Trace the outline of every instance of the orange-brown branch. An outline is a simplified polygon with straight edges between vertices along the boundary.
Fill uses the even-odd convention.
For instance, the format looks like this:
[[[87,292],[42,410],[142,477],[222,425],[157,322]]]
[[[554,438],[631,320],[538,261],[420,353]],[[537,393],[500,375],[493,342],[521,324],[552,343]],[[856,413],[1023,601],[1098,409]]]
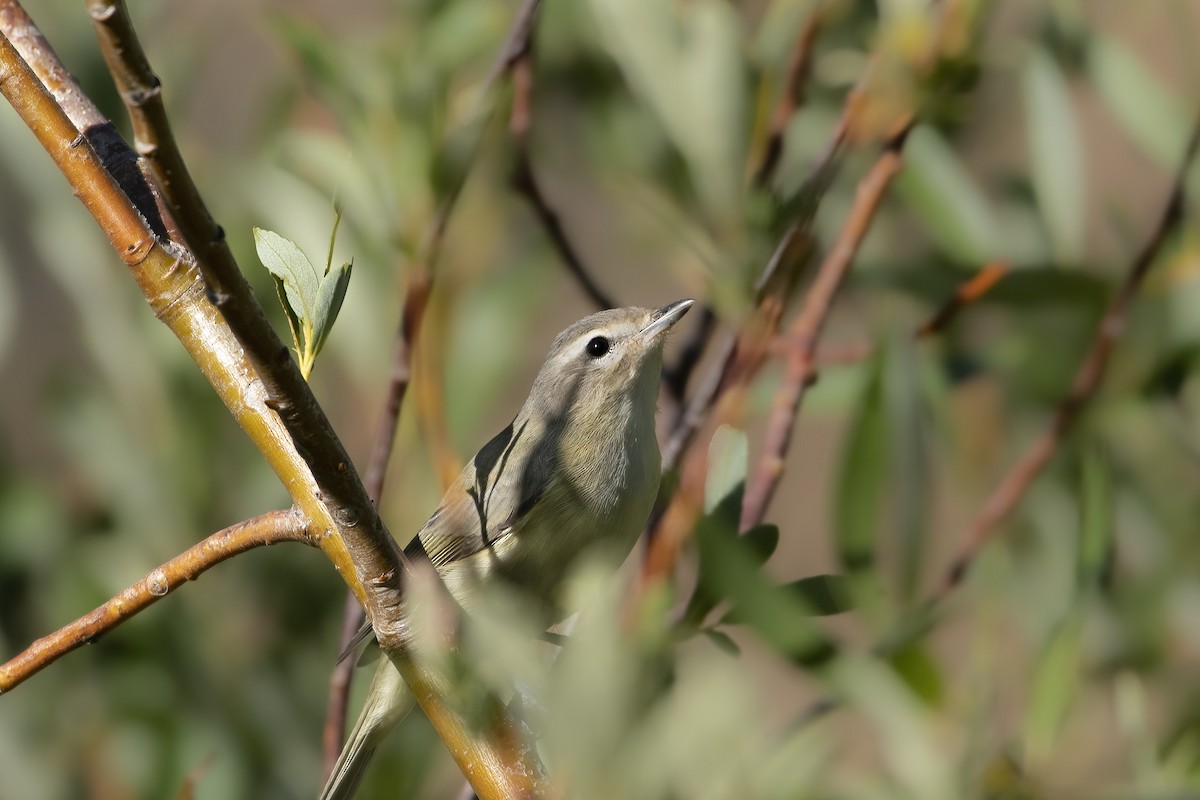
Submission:
[[[905,125],[886,142],[882,153],[858,187],[853,207],[832,248],[826,257],[806,297],[801,312],[789,331],[791,346],[782,385],[776,396],[767,424],[764,442],[764,453],[754,473],[749,476],[739,525],[744,530],[760,522],[783,474],[784,460],[790,444],[798,409],[816,373],[814,354],[832,303],[852,264],[861,243],[868,231],[886,190],[903,165],[901,151],[911,123]]]
[[[270,512],[221,530],[156,568],[140,580],[92,611],[50,634],[39,639],[0,667],[0,693],[8,691],[67,654],[90,643],[222,561],[252,548],[288,541],[312,543],[302,515],[293,509]]]
[[[1151,235],[1136,256],[1098,325],[1088,350],[1075,375],[1067,395],[1060,404],[1049,427],[1038,437],[1005,475],[972,523],[962,547],[948,569],[937,597],[947,594],[962,581],[977,555],[997,534],[1000,525],[1014,510],[1038,476],[1057,452],[1085,408],[1101,385],[1113,352],[1124,330],[1129,310],[1146,275],[1155,262],[1165,243],[1182,221],[1187,177],[1200,145],[1200,119],[1193,131],[1164,209]]]

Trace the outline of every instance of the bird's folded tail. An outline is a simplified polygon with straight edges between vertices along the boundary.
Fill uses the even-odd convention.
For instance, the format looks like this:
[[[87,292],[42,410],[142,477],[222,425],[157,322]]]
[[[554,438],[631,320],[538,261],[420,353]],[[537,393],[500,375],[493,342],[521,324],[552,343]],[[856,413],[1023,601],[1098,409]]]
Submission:
[[[413,698],[398,671],[389,658],[384,657],[380,660],[359,716],[320,795],[320,800],[351,800],[378,745],[402,720],[413,705]]]

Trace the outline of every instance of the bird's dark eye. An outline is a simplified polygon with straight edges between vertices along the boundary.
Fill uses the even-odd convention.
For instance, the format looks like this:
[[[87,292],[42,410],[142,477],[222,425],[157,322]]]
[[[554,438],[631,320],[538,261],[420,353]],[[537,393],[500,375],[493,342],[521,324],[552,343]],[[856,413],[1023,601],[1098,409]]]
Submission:
[[[610,342],[606,337],[600,336],[596,336],[589,341],[586,346],[586,351],[588,355],[594,358],[600,358],[609,352],[610,348]]]

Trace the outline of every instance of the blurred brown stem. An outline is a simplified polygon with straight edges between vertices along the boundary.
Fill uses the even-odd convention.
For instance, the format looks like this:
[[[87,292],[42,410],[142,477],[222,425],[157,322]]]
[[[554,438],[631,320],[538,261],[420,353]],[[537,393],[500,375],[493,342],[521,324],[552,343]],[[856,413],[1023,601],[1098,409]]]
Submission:
[[[952,295],[932,315],[912,331],[913,340],[926,339],[944,331],[966,307],[978,300],[995,286],[1008,272],[1008,263],[997,261],[986,265],[958,287]],[[874,344],[863,343],[819,348],[813,359],[819,367],[854,364],[870,358],[876,350]],[[778,347],[782,352],[786,347],[786,342],[781,342]]]
[[[836,241],[819,269],[799,315],[789,330],[790,350],[782,384],[776,396],[764,436],[764,452],[755,471],[748,476],[740,523],[741,529],[746,530],[760,522],[783,474],[784,460],[790,445],[796,417],[803,399],[815,376],[814,355],[831,306],[869,229],[886,190],[903,165],[901,153],[905,139],[912,125],[910,120],[885,142],[882,153],[858,186],[854,203]]]
[[[543,193],[533,169],[530,148],[530,133],[532,118],[533,66],[532,61],[533,39],[536,23],[536,3],[531,3],[533,10],[519,29],[520,37],[510,39],[506,51],[505,65],[512,82],[513,94],[509,123],[509,130],[513,140],[516,160],[513,175],[513,186],[528,202],[563,264],[590,301],[599,309],[616,308],[618,303],[600,288],[567,235],[557,212]]]
[[[1050,426],[1035,440],[1002,479],[971,524],[965,541],[949,568],[934,598],[934,602],[945,596],[961,583],[977,555],[998,533],[1000,524],[1011,514],[1041,472],[1061,447],[1076,422],[1101,385],[1113,352],[1124,330],[1130,308],[1143,281],[1169,237],[1179,226],[1183,218],[1187,178],[1200,142],[1200,120],[1197,120],[1181,162],[1175,174],[1166,205],[1149,238],[1137,254],[1099,323],[1087,352],[1074,377],[1069,391],[1058,407]]]
[[[788,125],[792,117],[804,101],[804,86],[811,68],[813,51],[822,23],[822,10],[819,3],[810,10],[803,23],[791,51],[782,89],[774,110],[763,150],[762,160],[754,176],[754,183],[760,187],[767,187],[775,177],[781,158]]]
[[[23,651],[0,667],[0,693],[8,691],[67,654],[90,643],[220,562],[253,548],[288,541],[313,542],[303,516],[294,509],[269,512],[221,530],[156,568],[140,580],[89,613],[32,643]]]

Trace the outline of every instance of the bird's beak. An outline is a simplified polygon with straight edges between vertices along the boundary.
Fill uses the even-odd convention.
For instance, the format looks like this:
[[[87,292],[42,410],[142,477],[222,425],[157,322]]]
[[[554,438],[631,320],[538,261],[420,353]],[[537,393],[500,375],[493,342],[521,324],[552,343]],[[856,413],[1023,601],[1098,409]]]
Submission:
[[[656,309],[652,312],[650,322],[639,332],[641,336],[648,340],[653,338],[669,329],[683,316],[694,303],[691,299],[679,300]]]

